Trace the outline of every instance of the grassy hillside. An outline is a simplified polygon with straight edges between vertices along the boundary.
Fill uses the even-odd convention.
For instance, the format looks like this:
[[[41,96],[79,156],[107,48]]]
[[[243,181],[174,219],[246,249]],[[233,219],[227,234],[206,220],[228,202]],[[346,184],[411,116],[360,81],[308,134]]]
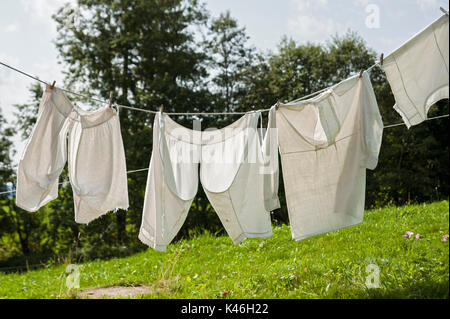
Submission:
[[[442,240],[449,230],[449,205],[447,201],[424,205],[415,205],[372,210],[366,212],[364,221],[361,225],[317,236],[298,242],[292,241],[289,226],[275,227],[273,237],[266,239],[248,239],[238,246],[234,246],[228,237],[214,237],[208,233],[193,239],[172,244],[165,254],[150,249],[127,258],[88,262],[80,265],[80,290],[92,287],[150,285],[150,292],[141,296],[145,298],[378,298],[449,298],[449,243]],[[0,298],[69,298],[77,296],[77,290],[67,290],[65,264],[22,273],[0,274]],[[372,265],[376,265],[379,270],[379,288],[366,288],[366,276],[375,273]],[[415,233],[410,239],[402,236],[408,231]],[[419,239],[414,238],[418,232]]]

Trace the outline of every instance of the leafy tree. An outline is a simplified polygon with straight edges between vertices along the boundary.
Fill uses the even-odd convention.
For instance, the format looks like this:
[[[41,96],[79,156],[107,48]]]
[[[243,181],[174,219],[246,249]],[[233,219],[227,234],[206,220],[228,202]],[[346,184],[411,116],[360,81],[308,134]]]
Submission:
[[[194,45],[193,26],[203,24],[206,16],[203,8],[194,0],[185,1],[177,0],[126,0],[122,1],[90,0],[79,0],[77,9],[63,8],[53,17],[58,25],[57,47],[63,60],[68,67],[66,75],[68,84],[83,83],[80,90],[88,92],[96,92],[105,99],[109,97],[109,92],[113,90],[117,102],[124,105],[137,105],[141,108],[157,110],[162,103],[165,111],[175,111],[192,110],[203,102],[207,93],[200,83],[206,74],[203,64],[204,54]],[[131,112],[122,108],[120,114],[122,133],[126,153],[127,165],[130,169],[148,167],[151,151],[151,132],[149,128],[153,119],[148,114],[140,112]],[[126,228],[127,220],[135,226],[131,228],[131,235],[136,236],[140,224],[146,175],[135,173],[129,181],[130,208],[127,213],[123,211],[117,212],[117,243],[126,243],[128,239]],[[68,24],[68,20],[78,22]]]
[[[283,39],[279,48],[279,53],[260,58],[260,62],[247,68],[245,84],[248,90],[240,103],[244,109],[256,104],[259,108],[271,106],[278,100],[286,101],[301,97],[330,86],[361,70],[366,69],[375,62],[377,56],[356,33],[350,32],[341,37],[335,36],[326,45],[308,43],[300,46],[291,40]],[[374,171],[368,170],[366,207],[436,200],[448,198],[448,133],[445,127],[448,118],[435,121],[423,123],[408,130],[403,126],[385,129],[378,167]],[[382,70],[376,67],[371,72],[372,82],[384,123],[389,124],[402,122],[401,117],[392,109],[395,102],[390,87]],[[284,222],[288,221],[284,197],[283,183],[280,183],[281,213],[276,215],[279,220]],[[448,113],[448,100],[439,103],[430,110],[429,116]]]
[[[15,133],[13,128],[7,126],[7,122],[2,113],[0,108],[0,187],[0,191],[4,191],[3,186],[8,182],[10,182],[14,174],[13,167],[12,158],[14,154],[14,151],[12,146],[13,144],[11,139]]]
[[[220,99],[218,104],[222,104],[221,111],[231,112],[235,110],[240,96],[245,95],[245,88],[243,84],[243,70],[251,65],[252,58],[253,58],[255,49],[249,46],[247,42],[249,38],[246,33],[245,28],[240,28],[236,20],[232,18],[229,11],[212,20],[209,33],[210,38],[207,44],[210,54],[210,65],[213,75],[212,82],[214,85],[212,89],[219,94]]]
[[[13,241],[18,242],[21,250],[23,254],[29,254],[31,250],[30,243],[35,242],[36,236],[35,230],[38,223],[37,217],[15,206],[15,200],[12,194],[4,194],[0,196],[0,233],[3,237],[8,234],[13,237]],[[14,153],[12,138],[16,131],[10,127],[6,126],[7,123],[0,110],[0,191],[7,191],[6,182],[12,186],[15,176],[15,172],[13,168],[13,164],[12,157]]]

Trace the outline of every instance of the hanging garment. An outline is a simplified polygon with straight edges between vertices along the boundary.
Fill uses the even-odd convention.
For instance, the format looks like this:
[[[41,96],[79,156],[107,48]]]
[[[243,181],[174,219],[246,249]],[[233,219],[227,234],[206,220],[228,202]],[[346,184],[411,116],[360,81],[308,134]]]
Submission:
[[[237,244],[248,237],[269,237],[272,233],[269,209],[276,209],[278,203],[277,190],[268,186],[264,187],[265,174],[278,174],[277,170],[273,169],[274,164],[267,158],[275,156],[268,151],[263,155],[257,130],[257,125],[260,113],[248,113],[237,121],[223,129],[202,132],[188,129],[178,124],[165,114],[157,114],[153,126],[153,148],[147,182],[142,222],[139,237],[141,241],[156,250],[163,251],[176,235],[183,224],[197,191],[199,177],[208,198],[233,242]],[[271,147],[268,130],[264,142],[264,150]],[[200,163],[200,177],[198,173]]]
[[[402,117],[407,127],[418,124],[426,120],[429,108],[439,100],[449,98],[449,16],[444,15],[385,58],[382,67],[384,70],[394,95],[396,103],[394,108]]]
[[[372,169],[376,167],[381,143],[383,127],[382,121],[368,73],[364,72],[362,78],[354,76],[334,86],[318,96],[305,101],[281,104],[277,112],[277,125],[285,191],[292,236],[296,241],[318,234],[362,223],[363,218],[365,195],[366,168]]]
[[[63,96],[56,88],[51,89],[47,86],[40,104],[36,123],[28,140],[22,156],[19,161],[17,176],[16,205],[32,213],[52,200],[58,197],[58,179],[67,161],[67,148],[66,139],[69,127],[71,117],[76,119],[76,114],[71,105],[67,103]]]
[[[69,134],[69,174],[73,192],[76,222],[86,224],[110,211],[120,209],[127,210],[129,206],[126,167],[126,162],[123,143],[121,135],[119,118],[116,111],[109,107],[105,107],[91,113],[80,114],[79,121],[74,121],[73,126]]]
[[[60,89],[47,87],[39,109],[37,122],[28,141],[18,167],[17,189],[16,202],[17,206],[29,211],[35,211],[58,196],[58,179],[68,158],[69,176],[74,194],[75,214],[75,221],[79,223],[87,223],[111,210],[128,208],[128,196],[125,157],[118,116],[115,110],[108,108],[103,108],[93,112],[85,112],[75,107]],[[67,134],[69,138],[69,142],[67,147]]]

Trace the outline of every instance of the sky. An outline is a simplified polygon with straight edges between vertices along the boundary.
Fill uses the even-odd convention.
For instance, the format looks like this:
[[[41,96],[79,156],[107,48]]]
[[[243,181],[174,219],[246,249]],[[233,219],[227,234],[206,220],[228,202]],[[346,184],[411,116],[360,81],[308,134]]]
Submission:
[[[439,0],[282,0],[204,0],[213,18],[228,10],[241,26],[245,27],[250,39],[250,44],[263,51],[276,51],[282,37],[286,36],[299,43],[314,42],[323,43],[335,34],[343,34],[349,29],[356,32],[363,37],[369,46],[377,52],[388,54],[436,19],[441,16],[440,5],[448,11],[448,1]],[[4,62],[49,82],[54,80],[58,83],[62,83],[64,65],[60,64],[54,41],[57,33],[55,24],[50,16],[67,1],[75,4],[76,0],[0,0],[0,61]],[[33,81],[0,65],[0,109],[10,123],[14,120],[13,105],[28,102],[30,97],[28,89]],[[14,140],[17,152],[14,158],[16,162],[23,151],[24,143],[18,136]]]

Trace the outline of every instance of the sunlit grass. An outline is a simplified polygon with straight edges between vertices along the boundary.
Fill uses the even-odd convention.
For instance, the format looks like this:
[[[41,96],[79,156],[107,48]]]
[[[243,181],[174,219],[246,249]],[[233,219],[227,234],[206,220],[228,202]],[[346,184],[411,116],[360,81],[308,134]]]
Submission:
[[[449,205],[447,201],[429,204],[387,208],[366,211],[364,222],[360,225],[295,242],[291,238],[289,226],[274,227],[274,235],[266,239],[248,239],[238,246],[234,246],[228,237],[215,237],[207,233],[190,240],[186,240],[170,245],[166,253],[156,252],[151,249],[127,258],[95,261],[80,264],[80,289],[93,287],[146,285],[152,287],[151,292],[143,298],[393,298],[449,298],[449,243],[442,240],[449,229]],[[0,275],[0,298],[76,298],[76,291],[67,289],[65,266],[61,265],[22,273]],[[366,277],[372,273],[369,264],[379,268],[379,288],[367,288]],[[407,230],[420,235],[420,239],[402,237]]]

